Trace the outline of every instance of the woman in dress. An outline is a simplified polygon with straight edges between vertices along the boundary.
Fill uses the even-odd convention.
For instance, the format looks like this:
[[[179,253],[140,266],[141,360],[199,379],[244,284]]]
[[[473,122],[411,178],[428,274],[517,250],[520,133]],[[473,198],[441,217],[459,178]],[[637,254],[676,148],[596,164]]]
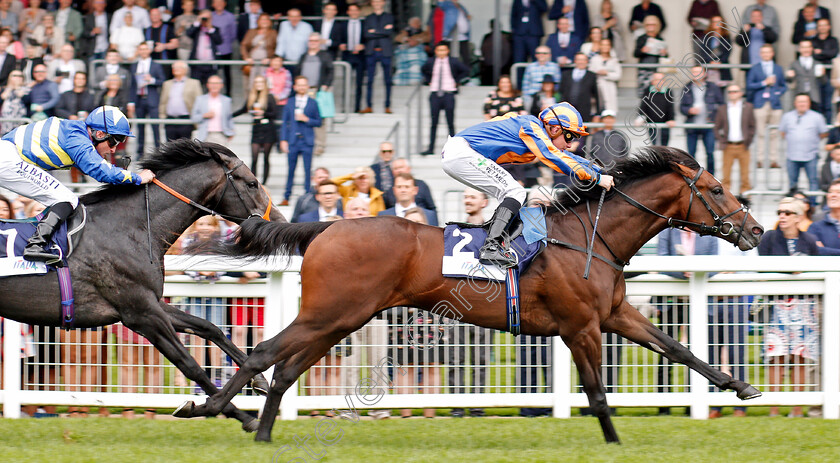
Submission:
[[[792,297],[786,295],[769,297],[770,319],[765,332],[765,355],[769,362],[769,375],[770,391],[775,392],[780,391],[786,371],[790,372],[790,383],[795,391],[805,391],[805,385],[815,381],[808,378],[808,369],[819,357],[819,317],[816,301],[802,296]],[[780,256],[801,255],[818,255],[817,237],[799,229],[799,224],[805,216],[805,205],[801,200],[787,196],[780,201],[778,209],[779,222],[777,228],[766,232],[758,248],[760,255]],[[803,416],[801,407],[795,406],[789,416],[798,417]],[[770,416],[777,416],[779,412],[778,407],[771,407]]]
[[[233,113],[233,117],[250,112],[253,116],[251,148],[252,156],[251,171],[256,175],[260,152],[263,154],[264,169],[262,179],[263,184],[267,183],[269,172],[269,156],[272,146],[277,140],[277,132],[275,128],[274,120],[278,114],[275,99],[268,89],[265,76],[256,76],[244,106],[239,110]]]
[[[509,112],[515,112],[519,115],[526,114],[523,100],[519,94],[518,90],[514,89],[510,76],[506,75],[501,75],[498,80],[496,90],[489,93],[484,102],[484,119],[488,120],[494,117],[505,114]]]
[[[600,53],[592,58],[589,63],[589,70],[597,75],[597,86],[600,100],[604,110],[608,110],[616,114],[618,113],[618,88],[617,83],[621,79],[622,69],[618,59],[612,54],[612,45],[610,39],[602,39],[599,48]]]
[[[613,5],[612,0],[603,0],[601,4],[600,14],[594,16],[592,20],[592,25],[602,28],[603,33],[603,37],[611,40],[616,57],[622,62],[626,60],[627,56],[623,27],[621,22],[617,15],[613,13]]]
[[[259,17],[257,23],[257,28],[248,30],[241,42],[240,48],[242,59],[246,61],[250,67],[248,74],[249,77],[247,91],[253,84],[255,77],[263,75],[265,69],[274,53],[277,37],[277,33],[272,27],[272,22],[270,16],[266,13],[262,13]],[[246,68],[243,66],[243,74]]]
[[[2,109],[0,109],[0,118],[25,118],[27,114],[27,109],[23,101],[23,97],[29,93],[30,87],[24,85],[23,71],[14,70],[10,74],[6,86],[0,94],[0,98],[2,101]],[[0,133],[5,134],[22,124],[22,120],[17,122],[3,122],[0,126]]]
[[[639,63],[658,63],[661,58],[669,56],[666,43],[660,35],[661,29],[661,20],[656,16],[650,15],[644,18],[643,24],[645,33],[637,38],[634,52],[634,56],[639,59]],[[651,77],[656,70],[655,68],[639,68],[637,93],[639,98],[644,97],[650,84]]]

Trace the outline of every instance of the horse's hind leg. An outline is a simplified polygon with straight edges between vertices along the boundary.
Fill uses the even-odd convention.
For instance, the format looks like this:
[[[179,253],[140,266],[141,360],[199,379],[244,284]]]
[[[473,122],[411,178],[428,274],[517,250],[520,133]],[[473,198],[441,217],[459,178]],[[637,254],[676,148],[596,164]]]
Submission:
[[[601,364],[601,331],[596,327],[583,330],[572,337],[563,337],[564,341],[569,348],[572,354],[583,384],[584,390],[589,400],[591,410],[597,416],[607,443],[621,443],[611,420],[610,411],[606,399],[606,391],[600,376]]]
[[[743,400],[759,397],[762,393],[751,385],[741,380],[736,380],[697,358],[684,346],[657,328],[625,300],[616,308],[612,312],[610,316],[602,325],[602,330],[616,333],[671,360],[685,365],[701,374],[721,390],[731,389],[737,392],[737,396]]]
[[[225,336],[223,332],[215,325],[204,319],[199,318],[178,309],[160,300],[161,306],[167,314],[172,325],[176,332],[193,334],[214,343],[238,365],[240,366],[247,360],[247,356]],[[268,389],[268,382],[262,374],[258,374],[251,380],[251,386],[260,394],[265,395]]]

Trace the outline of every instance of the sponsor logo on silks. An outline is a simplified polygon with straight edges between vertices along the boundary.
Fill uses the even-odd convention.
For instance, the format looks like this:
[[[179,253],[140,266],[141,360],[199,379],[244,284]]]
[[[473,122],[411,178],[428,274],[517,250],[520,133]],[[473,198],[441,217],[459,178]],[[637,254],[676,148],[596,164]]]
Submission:
[[[481,158],[478,162],[477,166],[478,165],[480,167],[484,167],[487,163],[487,159],[485,158]]]

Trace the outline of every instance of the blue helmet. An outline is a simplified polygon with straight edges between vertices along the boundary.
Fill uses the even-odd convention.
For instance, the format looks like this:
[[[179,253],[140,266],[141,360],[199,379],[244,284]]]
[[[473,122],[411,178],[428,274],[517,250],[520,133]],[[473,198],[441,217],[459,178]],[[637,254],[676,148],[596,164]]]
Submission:
[[[92,111],[85,120],[86,125],[93,130],[98,130],[110,135],[120,135],[124,137],[135,137],[131,132],[130,125],[126,116],[116,107],[107,105],[96,108]]]

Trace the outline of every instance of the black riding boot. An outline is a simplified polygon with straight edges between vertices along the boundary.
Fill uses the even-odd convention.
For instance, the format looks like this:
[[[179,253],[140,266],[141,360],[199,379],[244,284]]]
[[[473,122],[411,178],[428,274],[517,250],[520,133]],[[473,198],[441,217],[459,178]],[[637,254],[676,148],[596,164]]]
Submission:
[[[35,233],[30,237],[24,251],[23,256],[25,260],[40,262],[51,262],[59,259],[58,255],[49,252],[45,249],[49,244],[53,234],[64,221],[71,215],[73,208],[70,203],[63,202],[53,205],[48,212],[37,225]]]
[[[504,268],[512,267],[517,264],[517,259],[510,256],[506,255],[506,243],[502,242],[506,236],[505,232],[510,222],[516,215],[521,207],[521,204],[513,198],[505,198],[498,208],[489,227],[488,235],[480,251],[479,258],[480,262],[486,264],[494,264]]]

